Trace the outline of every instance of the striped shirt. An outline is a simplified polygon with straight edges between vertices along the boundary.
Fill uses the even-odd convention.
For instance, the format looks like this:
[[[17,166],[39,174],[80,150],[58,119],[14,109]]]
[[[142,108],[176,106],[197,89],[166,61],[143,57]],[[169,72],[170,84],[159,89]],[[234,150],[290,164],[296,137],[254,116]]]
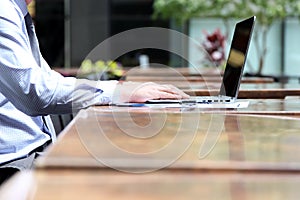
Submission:
[[[48,141],[54,133],[48,130],[43,123],[42,117],[51,114],[66,114],[92,105],[109,103],[111,100],[112,93],[116,85],[116,81],[104,81],[98,82],[94,81],[82,80],[71,77],[64,77],[51,69],[41,55],[39,50],[36,50],[40,56],[40,63],[37,63],[33,55],[26,28],[24,17],[28,12],[25,0],[1,0],[0,3],[0,164],[9,161],[27,156],[31,151]]]

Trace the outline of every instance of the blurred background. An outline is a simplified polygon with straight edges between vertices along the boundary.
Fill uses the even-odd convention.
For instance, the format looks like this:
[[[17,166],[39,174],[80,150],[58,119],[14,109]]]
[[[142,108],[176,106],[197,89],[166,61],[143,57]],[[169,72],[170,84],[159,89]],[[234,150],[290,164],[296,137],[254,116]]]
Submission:
[[[272,76],[291,81],[298,81],[300,76],[300,25],[299,21],[300,11],[300,3],[292,0],[288,1],[279,0],[267,1],[231,1],[221,0],[215,1],[169,0],[63,0],[35,0],[29,7],[34,19],[42,53],[51,67],[68,69],[80,67],[87,54],[101,42],[114,35],[130,29],[142,27],[161,27],[179,31],[202,43],[207,42],[208,35],[213,35],[218,29],[225,40],[225,45],[221,48],[225,53],[225,58],[227,57],[228,45],[231,39],[234,25],[237,21],[252,15],[257,15],[257,23],[255,29],[255,34],[250,47],[245,73],[249,75],[261,75]],[[139,66],[139,55],[148,55],[151,63],[159,63],[174,67],[191,67],[186,61],[168,52],[155,49],[140,49],[121,56],[116,61],[127,67]],[[170,35],[168,43],[182,49],[189,59],[198,61],[199,50],[182,44],[178,41],[174,41]],[[199,67],[206,67],[199,62]]]
[[[155,26],[168,28],[169,24],[168,20],[153,20],[152,16],[153,12],[153,0],[84,0],[36,0],[30,5],[35,21],[37,34],[40,42],[41,50],[45,58],[52,67],[78,67],[90,51],[97,45],[106,39],[114,35],[127,30],[140,27]],[[161,52],[157,53],[157,51],[144,49],[135,52],[131,52],[119,59],[122,64],[126,66],[134,66],[138,65],[138,60],[137,56],[140,54],[148,54],[153,61],[168,64],[168,52]]]

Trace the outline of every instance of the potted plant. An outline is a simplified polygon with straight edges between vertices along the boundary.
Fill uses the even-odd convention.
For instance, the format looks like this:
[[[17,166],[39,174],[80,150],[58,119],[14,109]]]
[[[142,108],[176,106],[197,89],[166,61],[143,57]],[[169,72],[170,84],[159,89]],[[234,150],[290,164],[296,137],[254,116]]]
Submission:
[[[183,24],[187,21],[192,18],[210,17],[223,19],[226,28],[229,18],[245,18],[254,15],[257,17],[257,24],[258,28],[255,29],[255,33],[253,38],[258,57],[258,68],[257,75],[261,75],[265,63],[265,58],[268,52],[267,45],[267,35],[273,23],[277,20],[283,20],[289,16],[293,16],[300,17],[300,2],[295,0],[274,0],[270,1],[258,0],[215,0],[211,1],[203,0],[154,0],[154,17],[158,17],[166,19],[175,19],[179,24]],[[228,28],[227,29],[227,35],[228,33]]]

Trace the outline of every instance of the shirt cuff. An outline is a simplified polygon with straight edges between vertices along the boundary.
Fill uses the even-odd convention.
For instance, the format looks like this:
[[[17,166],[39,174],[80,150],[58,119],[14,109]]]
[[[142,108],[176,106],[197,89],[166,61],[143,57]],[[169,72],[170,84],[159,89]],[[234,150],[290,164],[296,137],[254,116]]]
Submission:
[[[100,97],[99,95],[100,101],[99,99],[99,104],[108,104],[112,102],[112,98],[115,92],[116,87],[118,83],[119,82],[115,80],[113,81],[98,81],[97,84],[97,89],[101,91],[98,92],[101,92]]]

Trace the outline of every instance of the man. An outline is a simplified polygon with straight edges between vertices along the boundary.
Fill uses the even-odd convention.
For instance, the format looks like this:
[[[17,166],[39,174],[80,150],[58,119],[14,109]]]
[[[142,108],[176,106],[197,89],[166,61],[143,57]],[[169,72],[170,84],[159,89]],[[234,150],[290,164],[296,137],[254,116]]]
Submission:
[[[81,80],[69,77],[63,77],[51,69],[41,55],[39,50],[37,41],[32,24],[31,18],[28,13],[27,6],[32,0],[1,0],[0,3],[0,117],[0,182],[3,181],[19,170],[32,168],[32,164],[38,152],[43,150],[55,136],[48,114],[60,114],[71,113],[75,110],[79,110],[92,105],[107,104],[114,100],[120,102],[143,102],[150,99],[167,98],[187,98],[188,96],[173,86],[160,85],[152,83],[137,84],[131,83],[125,83],[121,84],[116,81],[95,81]]]

